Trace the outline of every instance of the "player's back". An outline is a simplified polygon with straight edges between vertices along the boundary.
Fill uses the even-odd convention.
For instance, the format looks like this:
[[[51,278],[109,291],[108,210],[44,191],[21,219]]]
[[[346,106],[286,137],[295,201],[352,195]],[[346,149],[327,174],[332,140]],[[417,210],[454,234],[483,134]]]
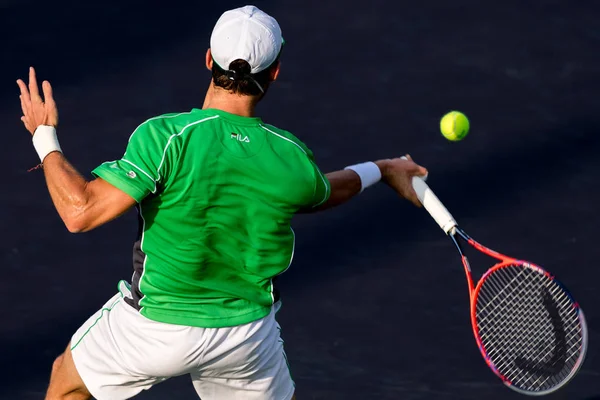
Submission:
[[[165,322],[206,327],[239,325],[267,315],[274,300],[272,278],[286,270],[291,262],[294,249],[294,234],[290,226],[291,217],[300,209],[312,207],[326,200],[329,192],[329,183],[313,162],[311,152],[290,133],[265,124],[258,118],[242,117],[214,109],[202,110],[195,109],[188,113],[167,115],[150,120],[133,134],[124,158],[149,174],[155,181],[155,192],[145,197],[139,205],[143,233],[136,249],[133,285],[141,312],[149,318]],[[127,154],[138,140],[154,162],[147,163],[140,154]],[[155,167],[157,173],[147,172]]]

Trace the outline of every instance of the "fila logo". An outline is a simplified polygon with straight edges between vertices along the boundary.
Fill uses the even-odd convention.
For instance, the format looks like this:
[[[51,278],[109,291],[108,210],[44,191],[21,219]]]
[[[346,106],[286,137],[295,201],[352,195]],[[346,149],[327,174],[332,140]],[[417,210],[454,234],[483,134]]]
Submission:
[[[249,137],[247,136],[243,136],[240,134],[235,133],[231,133],[231,139],[235,139],[241,142],[245,142],[249,143],[250,141]]]

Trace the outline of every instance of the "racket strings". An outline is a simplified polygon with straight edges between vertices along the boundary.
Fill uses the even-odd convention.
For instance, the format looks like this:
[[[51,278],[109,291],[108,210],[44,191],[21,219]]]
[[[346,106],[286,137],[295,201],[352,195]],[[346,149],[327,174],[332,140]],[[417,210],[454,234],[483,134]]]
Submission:
[[[543,332],[543,336],[536,335],[536,332],[533,330],[534,324],[530,325],[524,324],[529,320],[528,316],[524,313],[524,307],[515,307],[518,317],[512,319],[508,319],[501,328],[497,337],[500,342],[508,340],[516,334],[522,337],[522,346],[520,358],[524,360],[537,360],[545,356],[554,350],[554,338],[550,337],[550,330],[546,328]],[[517,377],[512,375],[517,372],[516,363],[510,369],[507,364],[510,358],[504,360],[500,359],[497,367],[504,369],[509,368],[505,373],[507,378],[513,380]],[[501,347],[497,347],[493,352],[490,352],[489,356],[493,357],[501,351]],[[539,306],[532,310],[536,313],[543,313],[543,311]],[[510,326],[525,327],[530,329],[510,329]],[[514,305],[515,298],[514,295],[511,299]],[[542,345],[536,345],[536,341],[542,343]],[[540,321],[532,321],[539,325]],[[540,379],[535,380],[538,384]],[[523,314],[519,316],[519,313]]]
[[[521,265],[512,265],[498,269],[484,277],[476,301],[475,317],[481,344],[492,365],[513,385],[528,391],[542,391],[551,388],[567,378],[577,363],[582,349],[582,333],[577,310],[564,290],[548,276],[539,270]]]
[[[516,312],[511,318],[507,319],[497,332],[497,340],[500,342],[510,340],[515,334],[525,338],[522,342],[525,347],[521,348],[521,353],[526,353],[519,356],[525,359],[530,359],[533,357],[540,357],[539,354],[534,354],[534,350],[536,350],[533,327],[536,325],[528,325],[524,323],[528,321],[530,316],[525,313],[526,309],[526,303],[521,303],[517,302],[520,296],[516,296],[514,291],[506,296],[506,301],[500,302],[500,306],[505,306],[513,307]],[[545,347],[537,348],[537,353],[547,354],[552,344],[549,340],[549,330],[545,329],[545,337],[538,337],[538,341],[548,344]],[[506,369],[508,359],[501,360],[501,357],[494,357],[503,349],[499,346],[489,353],[489,356],[493,358],[499,358],[497,366],[501,369]],[[508,379],[514,380],[516,378],[510,374],[518,371],[513,364],[513,368],[508,369],[505,373]],[[534,315],[544,311],[539,306],[533,309]],[[486,336],[485,344],[486,346],[488,341]],[[529,328],[523,331],[522,327]],[[495,298],[499,298],[496,292]],[[538,325],[541,321],[535,321]],[[518,329],[510,329],[515,326]]]

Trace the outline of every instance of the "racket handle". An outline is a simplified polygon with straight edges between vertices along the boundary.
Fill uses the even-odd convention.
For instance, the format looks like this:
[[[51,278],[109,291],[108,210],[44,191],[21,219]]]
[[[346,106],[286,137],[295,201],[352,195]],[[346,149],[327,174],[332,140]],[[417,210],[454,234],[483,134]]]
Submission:
[[[453,217],[423,179],[419,177],[413,177],[412,184],[419,200],[432,217],[447,235],[453,228],[457,226],[457,223]]]
[[[432,217],[447,235],[453,228],[457,226],[457,223],[454,218],[434,193],[429,187],[423,178],[414,176],[412,179],[412,184],[419,200]]]

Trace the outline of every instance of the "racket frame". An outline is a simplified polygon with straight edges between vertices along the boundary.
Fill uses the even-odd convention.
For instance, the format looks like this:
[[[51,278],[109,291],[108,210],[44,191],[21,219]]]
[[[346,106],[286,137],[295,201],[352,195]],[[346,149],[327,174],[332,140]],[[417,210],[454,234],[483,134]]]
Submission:
[[[567,384],[577,373],[581,367],[587,353],[588,339],[587,324],[583,312],[568,290],[552,274],[535,264],[510,257],[490,249],[471,238],[468,234],[456,225],[446,233],[455,245],[460,255],[464,268],[469,288],[470,304],[470,313],[471,323],[476,343],[483,358],[488,366],[502,381],[509,388],[524,395],[537,396],[547,395],[558,390]],[[476,300],[479,292],[483,284],[489,275],[500,269],[516,265],[520,265],[524,267],[533,269],[546,276],[561,287],[564,293],[570,298],[571,302],[576,310],[581,325],[582,345],[579,359],[578,359],[567,377],[563,379],[559,385],[547,390],[535,392],[524,390],[513,385],[496,367],[487,353],[479,334],[479,329],[477,325],[476,310],[477,304]],[[484,273],[476,284],[474,284],[471,267],[467,257],[460,242],[456,236],[460,237],[477,250],[500,261],[490,268]]]
[[[471,324],[478,348],[488,366],[502,381],[509,388],[524,395],[541,396],[554,392],[565,386],[577,373],[580,369],[587,353],[588,337],[587,324],[583,312],[566,287],[552,275],[537,265],[510,257],[490,249],[474,240],[460,228],[454,218],[421,177],[416,176],[411,179],[413,187],[421,203],[440,227],[451,239],[455,245],[461,257],[469,287]],[[531,268],[546,276],[558,285],[569,298],[577,313],[581,327],[582,343],[579,357],[569,374],[557,385],[549,389],[535,392],[522,389],[515,386],[502,374],[492,362],[486,351],[480,338],[476,317],[476,301],[479,291],[489,275],[498,270],[512,265],[520,265],[526,268]],[[460,237],[473,247],[483,253],[500,261],[486,271],[481,277],[476,286],[473,281],[470,264],[460,243],[456,236]]]

